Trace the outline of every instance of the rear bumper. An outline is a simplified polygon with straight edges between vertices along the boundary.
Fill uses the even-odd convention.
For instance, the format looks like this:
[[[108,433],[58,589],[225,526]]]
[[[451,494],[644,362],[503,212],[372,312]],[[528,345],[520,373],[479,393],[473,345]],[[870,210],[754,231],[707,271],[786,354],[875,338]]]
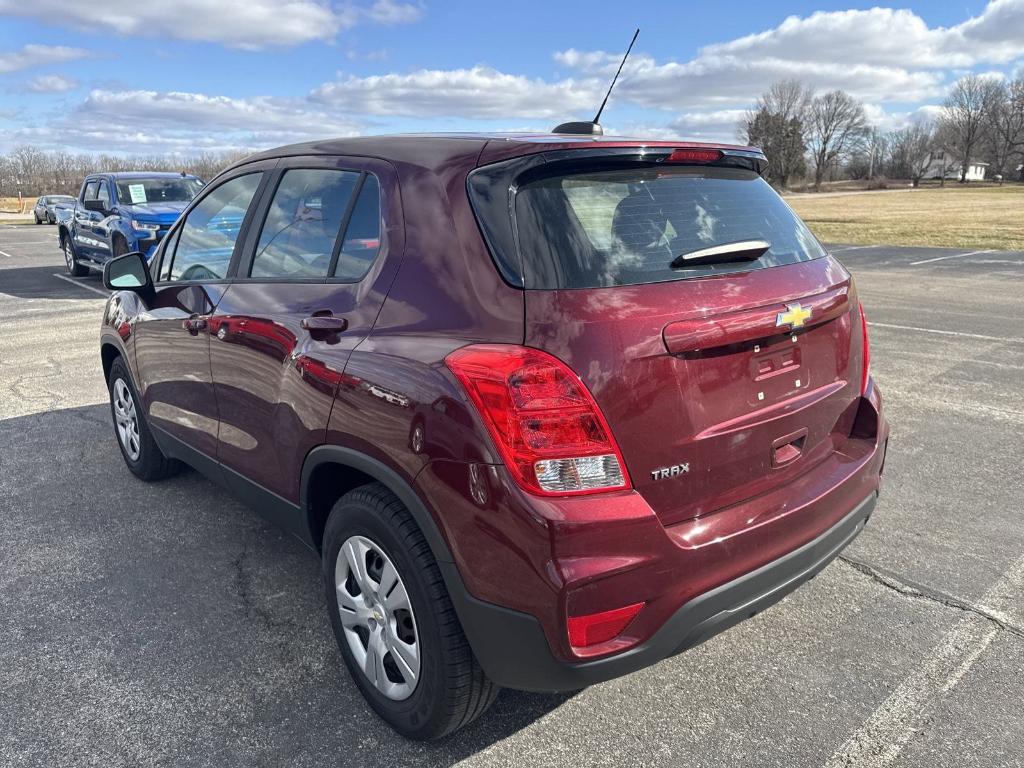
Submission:
[[[545,692],[575,690],[633,672],[697,645],[775,603],[821,571],[860,533],[875,507],[878,492],[872,492],[838,522],[814,539],[752,571],[695,597],[678,608],[648,640],[616,655],[577,663],[565,662],[554,657],[539,621],[531,615],[478,600],[463,590],[449,589],[465,632],[481,665],[492,680],[505,687]],[[462,582],[453,564],[442,564],[449,585]]]

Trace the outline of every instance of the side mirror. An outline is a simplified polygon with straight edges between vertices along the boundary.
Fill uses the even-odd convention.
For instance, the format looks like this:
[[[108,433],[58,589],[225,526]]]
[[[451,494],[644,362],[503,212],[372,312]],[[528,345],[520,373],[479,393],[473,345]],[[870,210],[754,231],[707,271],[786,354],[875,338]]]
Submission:
[[[88,210],[103,213],[107,210],[103,201],[96,199],[92,199],[88,200],[83,200],[83,206]]]
[[[152,279],[144,255],[140,252],[132,252],[108,261],[103,268],[103,286],[110,290],[128,290],[144,295],[152,293],[153,289]]]

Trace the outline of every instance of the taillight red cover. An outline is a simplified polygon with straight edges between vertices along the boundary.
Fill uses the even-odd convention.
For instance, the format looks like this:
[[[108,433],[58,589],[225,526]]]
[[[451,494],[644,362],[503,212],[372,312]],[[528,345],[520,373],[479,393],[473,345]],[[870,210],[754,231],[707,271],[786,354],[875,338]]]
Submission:
[[[502,457],[517,481],[530,492],[546,495],[584,494],[631,488],[621,454],[601,411],[580,378],[560,360],[541,350],[513,345],[481,344],[468,346],[455,351],[446,358],[446,364],[462,384],[481,415]]]
[[[715,149],[677,149],[670,154],[665,162],[693,163],[698,164],[715,162],[722,158],[722,151]]]
[[[862,349],[863,347],[862,360],[861,393],[863,396],[867,391],[870,374],[870,350],[868,329],[865,312],[862,303],[859,306],[862,334]]]
[[[643,608],[644,603],[637,603],[624,607],[587,615],[567,618],[567,629],[570,645],[576,648],[583,648],[611,640],[620,634]]]

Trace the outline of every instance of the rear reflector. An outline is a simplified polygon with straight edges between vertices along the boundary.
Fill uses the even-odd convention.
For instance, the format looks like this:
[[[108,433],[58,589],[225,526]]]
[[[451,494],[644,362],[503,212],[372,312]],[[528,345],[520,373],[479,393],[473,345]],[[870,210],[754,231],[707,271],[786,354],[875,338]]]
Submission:
[[[865,312],[862,303],[859,306],[862,334],[862,346],[863,350],[862,357],[861,396],[867,392],[870,374],[870,350],[868,330]]]
[[[641,602],[624,607],[602,612],[575,617],[571,616],[567,619],[568,634],[570,645],[577,648],[582,648],[598,644],[612,639],[619,635],[636,616],[645,605]]]
[[[665,162],[676,163],[684,163],[699,164],[712,163],[718,161],[723,156],[721,150],[693,149],[677,149],[666,158]]]
[[[481,344],[468,346],[455,351],[446,358],[446,363],[463,386],[482,417],[501,455],[516,481],[528,491],[545,495],[579,494],[631,488],[620,451],[600,410],[580,378],[560,360],[540,350],[513,345]]]

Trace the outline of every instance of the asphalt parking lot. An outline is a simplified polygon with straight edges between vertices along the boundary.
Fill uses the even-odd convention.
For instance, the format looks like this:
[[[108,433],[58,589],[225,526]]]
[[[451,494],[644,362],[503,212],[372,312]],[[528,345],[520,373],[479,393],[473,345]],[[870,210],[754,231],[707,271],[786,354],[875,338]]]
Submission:
[[[371,714],[346,674],[323,609],[317,562],[308,552],[193,472],[153,486],[138,482],[125,470],[113,437],[96,346],[104,292],[97,277],[66,279],[53,227],[0,227],[0,765],[381,766],[640,766],[1024,766],[1024,409],[1024,253],[840,246],[832,250],[855,273],[872,328],[872,363],[893,429],[881,503],[863,535],[819,577],[770,610],[692,651],[635,674],[573,695],[549,696],[504,691],[488,716],[440,744],[414,744],[398,737]]]

